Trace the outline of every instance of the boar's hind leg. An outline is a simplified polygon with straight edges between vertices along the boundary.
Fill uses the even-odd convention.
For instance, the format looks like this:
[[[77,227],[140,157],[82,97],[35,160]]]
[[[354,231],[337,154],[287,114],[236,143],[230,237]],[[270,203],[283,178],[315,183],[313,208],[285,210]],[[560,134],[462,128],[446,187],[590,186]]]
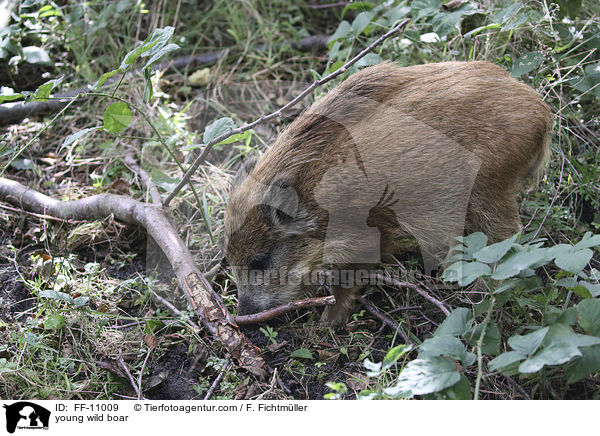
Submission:
[[[521,229],[517,203],[514,195],[505,195],[507,196],[496,198],[487,198],[480,202],[476,200],[472,201],[469,207],[467,227],[467,233],[478,231],[485,233],[488,237],[489,243],[495,243],[511,237]]]

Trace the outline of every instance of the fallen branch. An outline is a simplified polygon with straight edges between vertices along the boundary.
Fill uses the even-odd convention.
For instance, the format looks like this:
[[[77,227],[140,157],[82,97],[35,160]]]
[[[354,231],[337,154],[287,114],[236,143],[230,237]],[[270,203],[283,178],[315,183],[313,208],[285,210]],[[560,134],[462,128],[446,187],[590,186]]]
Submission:
[[[5,103],[0,105],[0,125],[6,125],[18,122],[29,116],[59,111],[65,107],[69,102],[80,94],[84,97],[87,92],[91,91],[90,85],[82,88],[54,95],[52,100],[44,101],[36,101],[27,103],[21,102],[15,102]],[[182,57],[166,62],[151,66],[152,71],[159,71],[169,69],[178,70],[187,67],[197,67],[211,65],[222,59],[233,55],[233,51],[229,49],[225,49],[220,51],[199,55]],[[326,44],[329,37],[325,36],[313,36],[302,38],[299,43],[293,42],[287,44],[298,50],[305,51],[313,49],[318,50],[322,50],[326,48]],[[119,80],[119,77],[115,76],[106,81],[103,88],[107,87]],[[268,46],[263,44],[253,48],[258,51],[265,51]],[[137,69],[132,72],[142,74],[142,69]],[[81,97],[81,102],[85,99]]]
[[[219,297],[195,266],[189,251],[159,207],[139,202],[125,196],[109,194],[101,194],[74,201],[60,201],[49,197],[8,179],[0,177],[0,199],[27,210],[64,219],[87,220],[101,220],[111,215],[123,222],[142,226],[155,241],[169,260],[181,286],[184,290],[193,309],[203,324],[214,337],[218,339],[240,365],[257,376],[265,376],[265,363],[259,354],[259,349],[248,343]]]
[[[255,324],[267,321],[293,310],[310,307],[315,307],[332,305],[336,303],[335,297],[332,295],[328,296],[322,297],[317,297],[294,301],[258,313],[247,315],[239,315],[235,317],[236,324],[241,325]]]
[[[365,308],[370,314],[374,316],[378,319],[384,324],[400,334],[404,340],[405,344],[412,344],[411,340],[395,321],[380,311],[373,305],[367,301],[365,297],[361,295],[357,295],[357,299]]]
[[[151,176],[144,170],[140,166],[135,159],[131,154],[127,154],[123,162],[129,169],[140,177],[142,185],[146,191],[146,202],[149,196],[153,204],[160,205],[161,203],[161,197],[159,192],[156,186],[152,181]]]
[[[447,316],[451,313],[446,306],[440,301],[416,285],[408,282],[402,282],[397,280],[393,278],[379,273],[371,276],[371,278],[387,285],[396,287],[400,288],[405,287],[413,290],[420,294],[424,298],[436,305]]]
[[[124,360],[123,355],[121,349],[119,352],[119,360],[118,358],[119,363],[127,376],[131,385],[135,391],[137,396],[138,401],[139,400],[144,399],[141,392],[141,389],[135,381]]]
[[[229,358],[227,358],[217,377],[214,381],[203,399],[204,400],[209,400],[212,394],[216,388],[219,384],[222,378],[226,372],[231,362]]]
[[[341,67],[334,72],[314,82],[291,101],[276,111],[261,117],[250,123],[225,133],[214,138],[206,144],[203,150],[183,176],[180,182],[167,197],[163,204],[166,208],[172,200],[187,183],[198,168],[205,160],[210,150],[217,144],[232,136],[242,133],[249,130],[262,123],[281,116],[284,111],[294,106],[317,88],[339,76],[345,72],[353,65],[385,40],[401,31],[407,25],[410,20],[406,19],[389,31],[380,37]]]

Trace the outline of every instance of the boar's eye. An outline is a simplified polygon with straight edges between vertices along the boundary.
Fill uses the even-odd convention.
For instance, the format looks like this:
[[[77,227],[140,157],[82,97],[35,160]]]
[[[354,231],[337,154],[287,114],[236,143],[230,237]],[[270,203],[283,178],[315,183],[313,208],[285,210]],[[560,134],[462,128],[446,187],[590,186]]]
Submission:
[[[265,253],[257,256],[250,262],[249,267],[250,270],[260,270],[262,271],[268,269],[270,265],[270,262],[271,258],[269,253]]]

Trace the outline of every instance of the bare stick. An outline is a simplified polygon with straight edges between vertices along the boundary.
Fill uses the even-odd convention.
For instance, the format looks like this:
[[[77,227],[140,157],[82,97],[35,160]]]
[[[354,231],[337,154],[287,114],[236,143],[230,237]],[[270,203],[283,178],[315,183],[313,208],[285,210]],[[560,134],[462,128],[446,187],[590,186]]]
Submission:
[[[203,399],[206,400],[210,399],[211,396],[214,391],[219,384],[221,380],[229,366],[231,362],[229,358],[226,358],[226,360],[222,368],[217,377],[214,381]]]
[[[142,399],[141,392],[126,364],[123,357],[122,351],[120,349],[119,354],[119,362],[121,366],[125,372],[129,380],[131,385],[134,389],[137,395],[137,399]]]
[[[395,279],[391,277],[386,276],[382,274],[376,274],[371,277],[379,282],[392,286],[399,287],[404,287],[415,290],[418,293],[423,297],[437,306],[447,317],[450,313],[450,312],[443,303],[416,285],[408,282],[402,282]]]
[[[150,348],[149,347],[145,358],[139,373],[137,383],[138,389],[136,390],[138,395],[138,400],[142,400],[143,399],[142,394],[142,379],[144,370],[152,349]]]
[[[263,116],[252,122],[223,134],[213,139],[206,144],[203,150],[183,176],[180,182],[177,186],[166,198],[163,204],[166,208],[175,196],[189,180],[198,168],[205,160],[213,146],[232,136],[242,133],[253,128],[257,125],[278,117],[286,110],[294,106],[318,87],[332,80],[342,74],[364,56],[385,40],[399,32],[407,25],[410,20],[406,19],[389,31],[380,37],[366,48],[336,71],[314,82],[301,93],[291,101],[273,113]]]
[[[194,311],[211,334],[220,341],[232,356],[243,367],[254,374],[262,377],[266,375],[264,368],[265,364],[257,347],[250,344],[235,324],[225,305],[194,264],[191,254],[159,206],[142,203],[125,196],[109,194],[100,194],[73,201],[60,201],[49,197],[13,181],[0,177],[0,199],[34,212],[51,215],[62,219],[91,220],[101,220],[111,215],[123,222],[144,227],[163,252],[170,263]]]
[[[406,344],[413,344],[409,338],[404,331],[400,328],[399,324],[386,315],[380,311],[374,306],[369,302],[368,302],[364,296],[358,294],[357,299],[366,309],[370,313],[382,322],[393,330],[401,335],[403,339]]]
[[[161,205],[161,198],[158,189],[152,181],[151,176],[144,170],[140,166],[132,155],[128,154],[124,160],[125,165],[132,171],[140,177],[142,186],[147,192],[149,194],[153,204]]]
[[[332,305],[336,303],[335,297],[331,294],[330,296],[310,298],[301,300],[293,301],[274,308],[257,313],[248,315],[239,315],[235,317],[236,324],[240,325],[257,324],[255,323],[265,322],[290,311],[302,308],[311,307],[315,307]]]

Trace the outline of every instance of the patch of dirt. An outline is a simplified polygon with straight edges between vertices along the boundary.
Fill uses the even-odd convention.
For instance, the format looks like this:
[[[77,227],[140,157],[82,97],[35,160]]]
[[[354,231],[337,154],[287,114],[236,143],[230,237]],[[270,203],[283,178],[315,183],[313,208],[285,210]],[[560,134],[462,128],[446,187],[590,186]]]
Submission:
[[[185,400],[198,399],[199,394],[193,390],[192,386],[199,382],[191,369],[192,359],[188,352],[188,347],[184,344],[177,344],[168,350],[160,360],[152,365],[148,379],[150,380],[159,376],[163,381],[159,384],[145,393],[146,398],[154,400]]]
[[[33,307],[34,301],[31,299],[32,295],[21,280],[17,272],[13,270],[7,270],[0,274],[0,318],[8,322],[13,322],[16,315]]]

